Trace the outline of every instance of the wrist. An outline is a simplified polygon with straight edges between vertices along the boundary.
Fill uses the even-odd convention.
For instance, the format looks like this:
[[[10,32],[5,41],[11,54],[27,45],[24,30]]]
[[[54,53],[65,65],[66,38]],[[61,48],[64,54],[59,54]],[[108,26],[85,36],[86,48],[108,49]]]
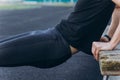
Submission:
[[[112,50],[113,49],[115,48],[115,42],[114,44],[111,40],[109,43],[109,44]]]
[[[111,37],[108,35],[104,35],[105,39],[106,37],[108,41],[111,41]]]

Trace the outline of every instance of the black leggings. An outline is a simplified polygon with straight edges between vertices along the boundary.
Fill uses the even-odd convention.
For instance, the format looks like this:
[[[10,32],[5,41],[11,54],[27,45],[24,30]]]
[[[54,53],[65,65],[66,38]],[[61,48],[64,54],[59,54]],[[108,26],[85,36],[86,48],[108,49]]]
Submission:
[[[53,28],[42,31],[34,31],[25,33],[10,37],[6,39],[1,40],[0,43],[0,66],[20,66],[27,65],[34,66],[42,68],[47,68],[51,67],[56,66],[66,61],[71,55],[70,49],[68,44],[63,38],[61,35],[56,29]]]

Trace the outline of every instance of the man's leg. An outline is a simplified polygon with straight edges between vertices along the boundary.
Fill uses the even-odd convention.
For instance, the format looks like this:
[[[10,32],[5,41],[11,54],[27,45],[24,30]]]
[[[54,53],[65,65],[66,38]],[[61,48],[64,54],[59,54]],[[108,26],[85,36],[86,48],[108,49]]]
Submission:
[[[0,66],[19,66],[28,65],[35,66],[43,68],[47,68],[51,67],[56,66],[64,62],[70,57],[71,57],[71,53],[70,48],[68,44],[62,37],[59,32],[55,29],[48,29],[50,30],[40,31],[34,31],[26,33],[25,33],[6,39],[0,41]]]

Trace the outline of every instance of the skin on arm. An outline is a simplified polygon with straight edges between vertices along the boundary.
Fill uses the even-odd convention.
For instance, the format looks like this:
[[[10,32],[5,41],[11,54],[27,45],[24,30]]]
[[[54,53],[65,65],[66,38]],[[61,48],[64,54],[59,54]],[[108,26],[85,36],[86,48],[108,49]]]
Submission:
[[[117,15],[118,19],[119,18],[118,22],[119,20],[119,23],[117,27],[116,28],[115,33],[114,30],[109,30],[110,31],[114,31],[111,33],[114,33],[110,42],[93,42],[92,48],[92,52],[96,60],[100,59],[99,58],[99,51],[102,50],[111,50],[115,48],[120,41],[120,19],[120,15]],[[119,10],[119,14],[120,14],[120,8]],[[113,29],[115,29],[114,26]],[[112,29],[112,27],[110,28]],[[109,31],[109,33],[110,33],[110,32]]]
[[[112,0],[116,5],[120,7],[120,0]]]
[[[119,19],[117,15],[117,9],[115,7],[113,14],[112,15],[112,19],[110,27],[108,29],[108,33],[106,34],[110,35],[108,36],[112,38],[115,31],[119,23]]]
[[[112,48],[115,48],[120,41],[120,21],[119,19],[119,24],[110,42],[110,43],[112,46]]]
[[[99,51],[102,50],[113,50],[117,45],[120,41],[120,23],[116,30],[110,42],[93,42],[92,48],[92,52],[96,60],[100,59],[99,58]]]
[[[118,13],[117,8],[115,8],[113,14],[112,13],[112,18],[110,26],[108,29],[107,34],[111,39],[119,23],[119,19],[117,13],[117,11]],[[109,39],[104,36],[102,36],[100,40],[100,41],[105,42],[109,42]]]
[[[117,12],[118,12],[117,9],[120,8],[120,0],[112,0],[116,5],[116,9],[115,7],[114,11],[112,15],[112,19],[110,27],[109,27],[107,35],[108,35],[111,39],[119,23],[119,19],[118,21],[119,18]],[[109,41],[107,38],[103,36],[104,37],[101,37],[100,41],[107,42]],[[119,14],[120,14],[120,13],[119,12]]]

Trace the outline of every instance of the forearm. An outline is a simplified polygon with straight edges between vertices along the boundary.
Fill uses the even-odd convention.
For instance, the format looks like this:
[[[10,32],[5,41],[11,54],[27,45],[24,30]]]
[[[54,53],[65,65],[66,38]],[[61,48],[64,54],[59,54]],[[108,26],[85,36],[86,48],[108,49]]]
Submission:
[[[117,27],[115,26],[110,26],[108,30],[107,35],[111,38],[112,38],[115,31]]]
[[[120,0],[112,0],[116,5],[120,7]]]
[[[112,48],[115,48],[120,41],[120,23],[116,30],[110,42]]]
[[[107,34],[110,35],[108,36],[112,38],[113,35],[119,23],[119,20],[117,14],[118,16],[117,9],[115,7],[113,14],[112,13],[112,18],[110,26],[108,29],[108,30]]]

